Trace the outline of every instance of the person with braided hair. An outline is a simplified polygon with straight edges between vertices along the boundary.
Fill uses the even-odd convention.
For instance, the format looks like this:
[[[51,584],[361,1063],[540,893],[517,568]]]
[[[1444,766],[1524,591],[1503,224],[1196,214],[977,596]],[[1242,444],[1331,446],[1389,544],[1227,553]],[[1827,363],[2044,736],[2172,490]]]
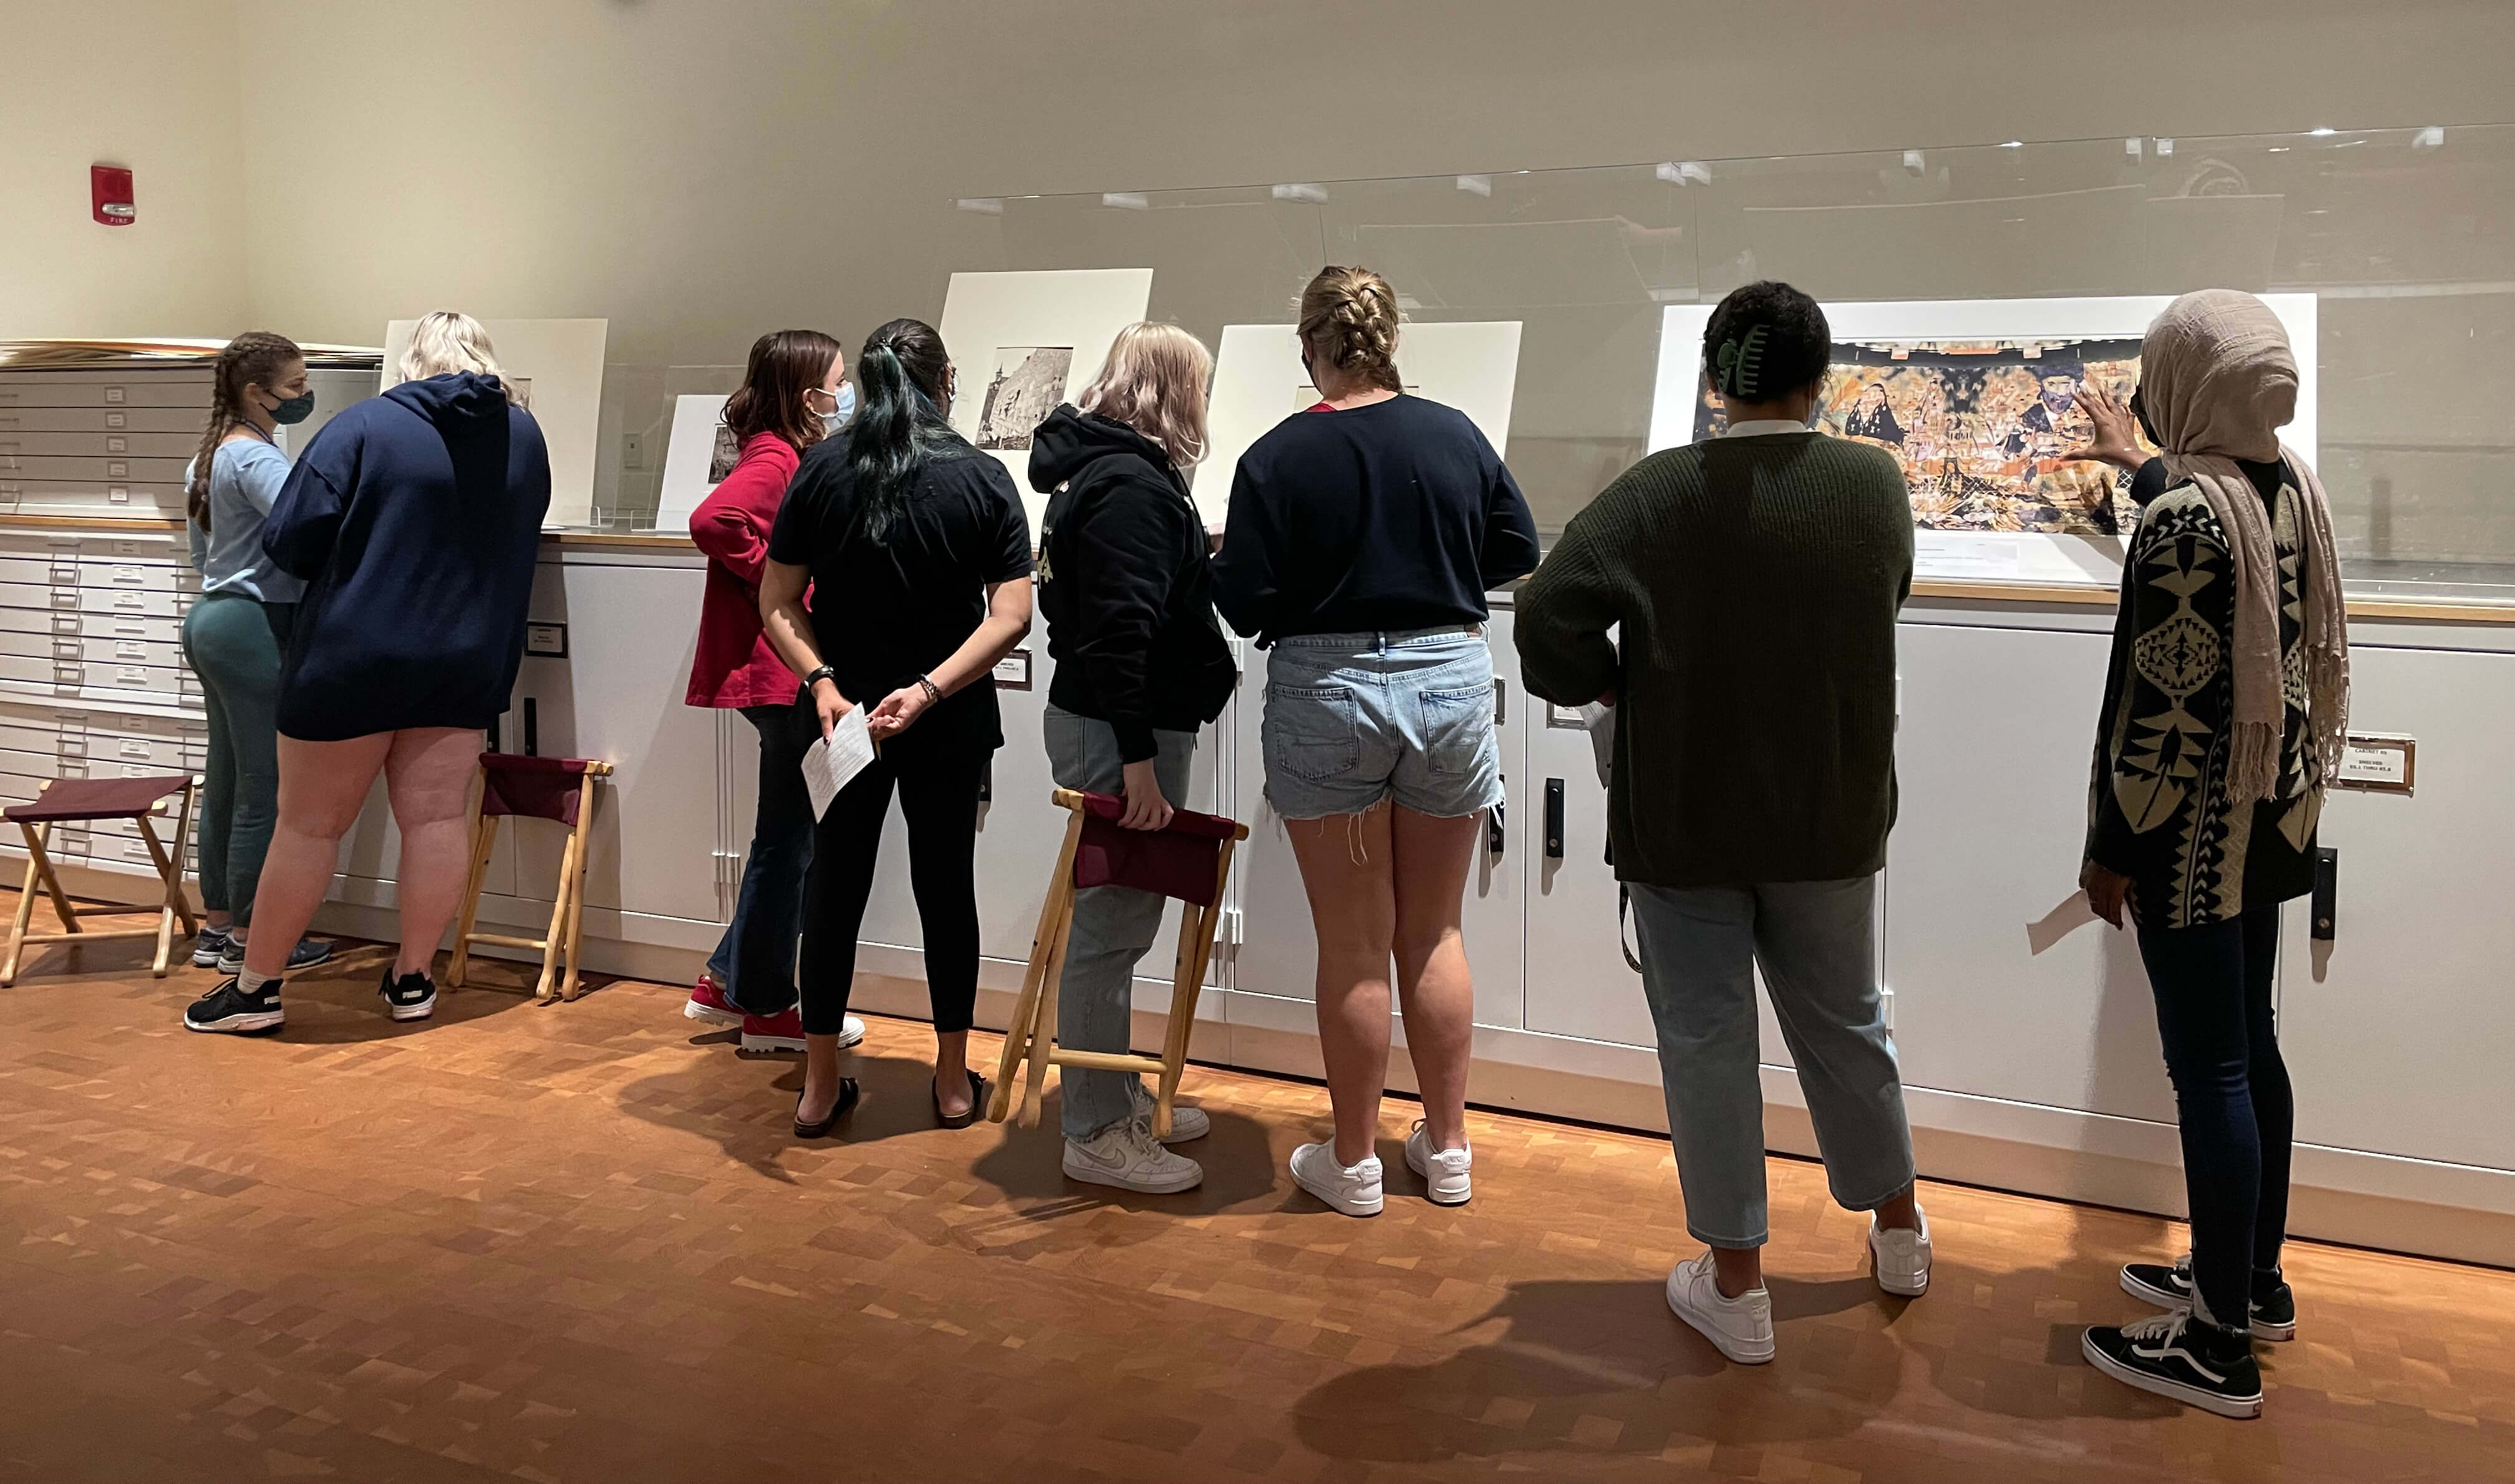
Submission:
[[[1811,429],[1829,363],[1830,328],[1819,305],[1787,283],[1756,282],[1730,293],[1710,317],[1704,343],[1705,375],[1727,412],[1724,433],[1644,458],[1579,514],[1516,600],[1515,636],[1528,690],[1559,705],[1609,704],[1617,717],[1609,806],[1613,859],[1639,929],[1643,986],[1659,1034],[1665,1097],[1689,1231],[1711,1251],[1677,1264],[1665,1287],[1670,1307],[1735,1362],[1765,1363],[1776,1352],[1771,1305],[1758,1257],[1767,1230],[1754,971],[1759,966],[1802,1090],[1835,1200],[1873,1215],[1868,1241],[1875,1279],[1887,1294],[1916,1297],[1927,1288],[1931,1257],[1893,1044],[1881,1009],[1875,943],[1877,881],[1895,812],[1896,624],[1914,570],[1913,519],[1899,463],[1883,448]]]
[[[206,917],[191,957],[195,966],[236,974],[241,968],[256,890],[276,821],[279,785],[276,709],[282,659],[305,584],[272,563],[260,548],[264,524],[290,472],[289,460],[276,443],[278,427],[301,424],[314,409],[303,354],[295,342],[271,332],[250,331],[228,343],[214,361],[212,408],[198,453],[186,472],[186,510],[192,562],[201,575],[201,594],[185,616],[182,638],[186,659],[201,681],[208,735],[198,837],[199,882]],[[330,943],[301,938],[285,961],[290,969],[309,968],[331,957]]]
[[[1271,652],[1261,731],[1267,800],[1289,832],[1312,912],[1318,947],[1315,1004],[1336,1123],[1332,1139],[1300,1145],[1290,1159],[1295,1180],[1337,1212],[1366,1217],[1383,1209],[1382,1165],[1375,1150],[1389,1051],[1391,985],[1402,1008],[1423,1110],[1404,1148],[1430,1200],[1455,1206],[1470,1199],[1470,1152],[1464,1123],[1474,995],[1460,924],[1481,818],[1503,801],[1492,664],[1483,632],[1487,591],[1528,574],[1540,556],[1532,513],[1509,472],[1475,425],[1459,410],[1404,392],[1395,361],[1400,335],[1396,294],[1367,268],[1328,267],[1312,279],[1299,302],[1302,358],[1323,400],[1260,437],[1239,461],[1214,577],[1216,605],[1233,627]]]
[[[958,1130],[976,1122],[987,1085],[966,1062],[981,945],[973,877],[978,803],[991,755],[1004,742],[991,670],[1031,628],[1033,545],[1018,492],[1003,464],[963,440],[948,422],[958,377],[937,332],[918,319],[895,319],[873,331],[857,356],[858,414],[846,430],[808,448],[771,527],[758,597],[765,631],[780,659],[804,684],[796,703],[811,735],[825,735],[860,705],[880,753],[830,803],[815,828],[802,936],[799,1006],[806,1061],[793,1123],[798,1138],[827,1136],[858,1102],[858,1084],[840,1069],[857,941],[894,789],[904,814],[937,1049],[930,1094],[937,1123]]]

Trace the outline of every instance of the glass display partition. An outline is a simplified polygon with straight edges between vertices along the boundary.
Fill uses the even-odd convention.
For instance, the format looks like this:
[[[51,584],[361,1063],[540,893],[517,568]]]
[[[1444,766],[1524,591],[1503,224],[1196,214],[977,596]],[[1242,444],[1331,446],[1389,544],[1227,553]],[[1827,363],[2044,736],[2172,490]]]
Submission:
[[[1381,180],[1279,183],[1229,188],[975,198],[937,202],[944,263],[952,270],[1153,268],[1150,311],[1218,346],[1224,325],[1289,323],[1299,287],[1321,263],[1366,263],[1391,279],[1412,321],[1510,319],[1523,325],[1507,455],[1546,530],[1558,528],[1649,446],[1668,308],[1711,304],[1744,281],[1782,277],[1831,304],[2150,299],[2213,285],[2309,298],[2316,338],[2315,460],[2329,491],[2353,593],[2466,600],[2515,598],[2515,125],[2192,139],[2137,138]]]

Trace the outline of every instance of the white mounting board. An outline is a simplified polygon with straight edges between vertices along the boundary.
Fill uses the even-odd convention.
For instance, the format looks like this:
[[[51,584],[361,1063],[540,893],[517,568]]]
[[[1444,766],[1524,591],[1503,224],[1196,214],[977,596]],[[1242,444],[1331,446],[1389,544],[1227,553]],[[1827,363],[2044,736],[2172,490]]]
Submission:
[[[689,515],[717,486],[708,476],[727,394],[684,394],[677,397],[662,474],[655,531],[659,534],[686,534]]]
[[[1827,303],[1823,307],[1835,341],[2044,339],[2139,339],[2173,296],[2120,296],[2087,298]],[[2112,585],[2118,581],[2123,538],[2044,533],[1922,530],[1916,532],[1916,575],[1945,579]],[[1693,441],[1696,397],[1700,387],[1703,334],[1715,305],[1675,305],[1665,309],[1648,449],[1653,452]],[[2287,328],[2300,369],[2296,418],[2282,433],[2283,440],[2311,466],[2317,455],[2318,301],[2313,294],[2270,294],[2258,296]]]
[[[582,526],[592,522],[594,486],[608,321],[602,318],[481,320],[501,366],[529,383],[529,410],[540,426],[550,454],[553,487],[545,527]],[[417,319],[395,319],[387,325],[382,385],[387,390],[400,381],[399,362],[410,344]]]
[[[1120,330],[1146,317],[1153,275],[1152,268],[1091,269],[952,273],[941,322],[937,327],[957,370],[959,391],[950,412],[953,427],[975,443],[987,387],[1001,349],[1011,347],[1066,347],[1073,351],[1060,400],[1069,400],[1093,381]],[[1022,496],[1031,528],[1037,532],[1047,497],[1031,489],[1027,475],[1028,450],[987,450],[1007,467]]]
[[[1294,393],[1309,381],[1295,325],[1226,325],[1223,330],[1209,416],[1211,450],[1193,484],[1201,515],[1210,523],[1223,519],[1238,460],[1248,448],[1286,418],[1300,412]],[[1401,329],[1396,358],[1400,380],[1411,392],[1457,408],[1468,416],[1500,455],[1506,457],[1522,325],[1519,320],[1407,323]]]

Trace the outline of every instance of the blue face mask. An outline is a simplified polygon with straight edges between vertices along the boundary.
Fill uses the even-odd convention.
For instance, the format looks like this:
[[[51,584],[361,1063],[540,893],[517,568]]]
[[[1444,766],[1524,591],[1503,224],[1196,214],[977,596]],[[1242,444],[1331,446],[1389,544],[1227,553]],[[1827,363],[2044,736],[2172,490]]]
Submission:
[[[851,423],[857,411],[857,398],[852,382],[842,383],[834,398],[834,410],[822,416],[827,430],[832,434],[842,431]]]
[[[275,423],[281,425],[294,425],[306,421],[314,409],[316,399],[310,391],[297,397],[282,400],[269,413]]]

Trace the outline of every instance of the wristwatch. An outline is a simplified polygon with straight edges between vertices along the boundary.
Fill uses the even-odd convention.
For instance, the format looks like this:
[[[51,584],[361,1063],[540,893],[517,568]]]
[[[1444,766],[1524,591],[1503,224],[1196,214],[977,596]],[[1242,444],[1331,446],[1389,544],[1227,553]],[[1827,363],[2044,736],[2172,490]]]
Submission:
[[[829,679],[835,681],[835,668],[825,664],[814,669],[804,677],[802,682],[803,687],[807,693],[820,680]]]

